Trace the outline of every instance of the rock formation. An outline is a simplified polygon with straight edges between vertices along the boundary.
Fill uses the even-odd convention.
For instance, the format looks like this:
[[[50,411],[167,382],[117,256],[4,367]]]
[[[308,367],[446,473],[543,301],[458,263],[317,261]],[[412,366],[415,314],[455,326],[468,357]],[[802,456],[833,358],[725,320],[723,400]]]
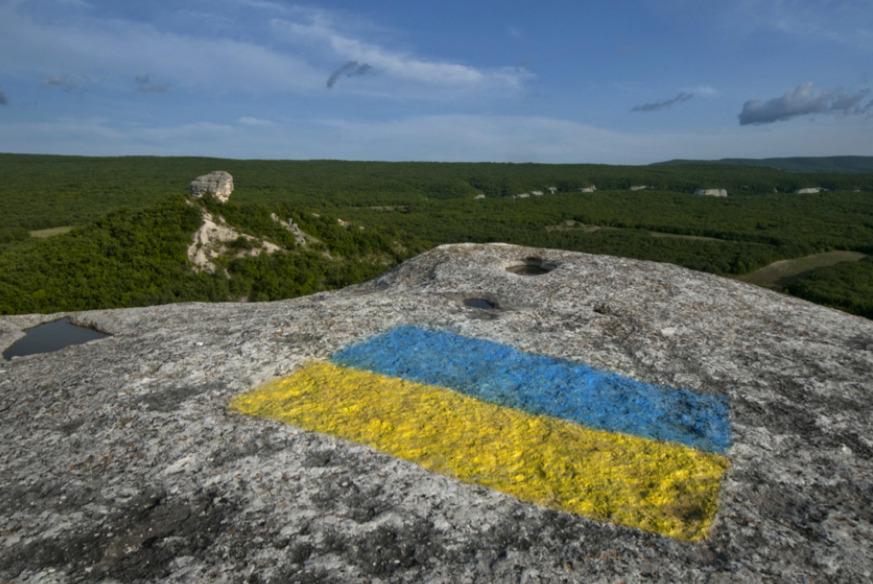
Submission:
[[[306,233],[290,218],[286,220],[282,220],[275,213],[271,213],[271,219],[288,231],[293,235],[296,245],[301,246],[305,246],[310,239],[314,241],[317,240],[315,238],[310,236]]]
[[[705,188],[703,189],[697,189],[694,194],[699,196],[720,197],[727,197],[728,193],[726,189],[716,188]]]
[[[592,193],[597,191],[597,187],[594,185],[588,185],[590,186],[580,187],[578,190],[583,193]]]
[[[634,185],[630,186],[630,191],[640,191],[648,189],[650,187],[647,185]]]
[[[193,235],[192,241],[187,250],[187,257],[196,270],[215,272],[216,268],[215,260],[231,253],[239,257],[246,256],[256,256],[262,253],[273,254],[281,249],[276,244],[260,239],[248,234],[241,233],[226,223],[222,217],[215,217],[204,209],[202,224]],[[232,251],[229,245],[239,239],[246,240],[248,246],[244,249]]]
[[[823,192],[825,189],[822,187],[809,187],[805,188],[796,189],[795,194],[817,194]]]
[[[873,322],[745,284],[660,263],[494,244],[441,246],[370,282],[339,291],[273,303],[199,303],[77,313],[73,319],[114,335],[57,352],[0,361],[0,581],[43,582],[141,581],[150,582],[286,581],[403,582],[632,582],[869,581],[873,573],[873,473]],[[470,484],[344,438],[242,413],[233,404],[259,384],[313,367],[329,372],[325,359],[383,332],[411,325],[539,355],[550,364],[580,363],[659,387],[683,388],[696,398],[729,407],[730,442],[717,496],[707,508],[695,506],[692,495],[660,504],[657,511],[682,523],[714,515],[705,538],[687,541],[627,526],[606,514],[594,518],[550,509],[481,485]],[[0,316],[0,351],[21,335],[21,330],[60,315]],[[536,444],[505,469],[521,487],[539,475],[521,473]],[[390,440],[392,428],[375,420],[369,429]],[[642,475],[633,492],[658,487]],[[370,411],[330,407],[326,414]],[[481,428],[502,437],[509,428]],[[442,411],[432,423],[460,412]],[[461,355],[475,364],[476,352]],[[613,506],[616,519],[626,510]]]
[[[225,171],[214,171],[205,175],[199,176],[190,183],[190,192],[193,197],[198,198],[202,197],[208,194],[212,196],[222,203],[227,202],[234,188],[232,175]]]

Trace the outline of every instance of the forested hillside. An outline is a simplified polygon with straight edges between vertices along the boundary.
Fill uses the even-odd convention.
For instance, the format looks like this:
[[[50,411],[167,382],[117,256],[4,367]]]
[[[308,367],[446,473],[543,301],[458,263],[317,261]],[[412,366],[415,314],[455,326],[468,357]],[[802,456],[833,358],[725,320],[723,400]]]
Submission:
[[[499,241],[663,261],[727,276],[741,275],[778,260],[838,249],[873,254],[873,175],[800,175],[764,168],[705,166],[624,167],[585,165],[388,163],[325,161],[251,161],[186,158],[94,158],[0,155],[0,312],[11,313],[141,305],[189,300],[264,300],[290,297],[345,285],[371,277],[410,256],[438,243]],[[865,294],[873,282],[869,261],[814,270],[778,287],[791,293],[846,310],[869,315]],[[186,253],[206,209],[244,235],[229,243],[214,272],[195,269]],[[192,177],[220,168],[233,173],[236,187],[229,204],[186,201],[185,190]],[[293,222],[311,238],[301,246],[273,215]],[[729,198],[696,197],[693,190],[704,187],[728,188]],[[817,194],[793,194],[796,188],[814,185],[834,190]],[[276,247],[276,252],[253,254],[255,240]],[[649,185],[645,191],[629,191],[630,185]],[[518,199],[513,195],[536,192],[545,194]],[[596,184],[594,194],[578,190]]]
[[[710,165],[715,164],[733,166],[750,166],[770,168],[793,172],[814,173],[873,173],[873,156],[833,156],[831,157],[795,157],[755,159],[739,158],[729,158],[711,161],[675,160],[659,163],[659,165]]]

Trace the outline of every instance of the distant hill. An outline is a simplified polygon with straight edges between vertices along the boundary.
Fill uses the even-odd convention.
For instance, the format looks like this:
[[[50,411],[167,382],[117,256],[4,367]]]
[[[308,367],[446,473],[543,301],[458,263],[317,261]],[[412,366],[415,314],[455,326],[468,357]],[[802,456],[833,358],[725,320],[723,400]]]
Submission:
[[[717,160],[696,160],[678,159],[657,163],[651,166],[676,165],[713,165],[750,166],[771,168],[793,172],[838,173],[873,173],[873,156],[833,156],[829,157],[794,157],[757,159],[737,158],[728,158]]]

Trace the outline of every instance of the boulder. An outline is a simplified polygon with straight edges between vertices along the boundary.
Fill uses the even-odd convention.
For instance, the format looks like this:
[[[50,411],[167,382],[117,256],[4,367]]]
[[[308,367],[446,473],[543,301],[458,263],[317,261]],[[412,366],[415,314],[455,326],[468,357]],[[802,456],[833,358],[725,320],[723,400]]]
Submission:
[[[222,203],[227,202],[234,188],[232,175],[225,171],[214,171],[205,175],[199,176],[190,183],[190,194],[195,198],[200,198],[206,195],[210,195]]]
[[[743,283],[662,263],[515,246],[462,244],[438,247],[363,285],[272,303],[193,303],[77,313],[75,318],[114,336],[50,353],[0,361],[0,581],[237,582],[256,574],[265,582],[301,581],[386,582],[758,582],[865,582],[873,573],[873,409],[870,374],[873,369],[873,322]],[[306,410],[310,384],[287,385],[299,396],[260,402],[266,408],[291,406],[336,423],[323,430],[257,415],[241,412],[250,391],[263,383],[307,371],[331,371],[325,360],[387,331],[411,326],[514,349],[460,352],[450,343],[424,354],[427,375],[493,372],[495,380],[514,379],[519,390],[536,390],[576,362],[618,376],[593,387],[595,397],[622,378],[629,387],[676,397],[662,429],[669,434],[692,400],[727,408],[730,440],[718,451],[720,487],[708,506],[695,504],[698,487],[681,471],[661,483],[642,473],[627,491],[619,486],[642,460],[626,459],[634,443],[655,455],[654,472],[667,442],[618,434],[621,447],[596,460],[615,467],[616,489],[581,514],[551,509],[552,497],[588,496],[571,485],[611,466],[569,474],[546,462],[575,444],[553,442],[576,434],[536,418],[523,428],[511,422],[520,412],[442,389],[385,382],[404,393],[401,414],[419,395],[446,395],[487,413],[501,407],[505,422],[490,427],[490,413],[468,438],[446,421],[470,412],[448,408],[413,423],[384,419],[375,405],[354,403],[358,389],[388,401],[396,394],[339,378],[321,389],[349,401]],[[541,503],[475,483],[497,477],[489,473],[468,482],[429,470],[455,453],[416,447],[409,456],[430,456],[430,467],[367,444],[367,440],[406,439],[426,430],[445,445],[484,444],[517,432],[533,441],[529,449],[500,451],[513,462],[493,470]],[[711,527],[691,542],[660,533],[658,524],[636,529],[624,493],[642,494],[665,518],[666,528],[713,514]],[[10,343],[25,328],[62,315],[0,316],[0,343]],[[661,420],[641,410],[634,396],[598,412],[619,421]],[[337,415],[366,421],[357,440],[337,435],[349,431]],[[391,365],[406,346],[366,353]],[[544,475],[567,479],[549,491],[535,487]],[[670,500],[658,498],[674,482],[691,487]],[[456,462],[487,465],[493,452]],[[570,384],[552,396],[560,397],[589,386]],[[520,351],[541,356],[536,362],[515,360]],[[449,356],[471,367],[441,367]],[[474,363],[498,355],[500,368]],[[586,461],[600,452],[597,431]],[[538,439],[554,444],[550,453],[538,448]],[[706,435],[709,424],[690,427]]]
[[[703,189],[697,189],[694,194],[699,196],[720,197],[727,197],[728,195],[726,189],[716,188],[705,188]]]
[[[826,190],[822,187],[808,187],[804,188],[796,189],[795,194],[817,194]]]

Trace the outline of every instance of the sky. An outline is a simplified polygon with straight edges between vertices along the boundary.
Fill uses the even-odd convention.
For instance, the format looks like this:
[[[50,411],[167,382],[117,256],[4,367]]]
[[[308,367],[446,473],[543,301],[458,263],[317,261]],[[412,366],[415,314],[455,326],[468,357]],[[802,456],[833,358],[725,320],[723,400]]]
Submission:
[[[598,2],[575,0],[443,0],[439,3],[402,0],[296,2],[283,0],[208,0],[129,2],[94,0],[0,0],[0,152],[100,155],[190,155],[240,158],[470,161],[641,164],[676,158],[873,155],[873,0],[617,0]]]

